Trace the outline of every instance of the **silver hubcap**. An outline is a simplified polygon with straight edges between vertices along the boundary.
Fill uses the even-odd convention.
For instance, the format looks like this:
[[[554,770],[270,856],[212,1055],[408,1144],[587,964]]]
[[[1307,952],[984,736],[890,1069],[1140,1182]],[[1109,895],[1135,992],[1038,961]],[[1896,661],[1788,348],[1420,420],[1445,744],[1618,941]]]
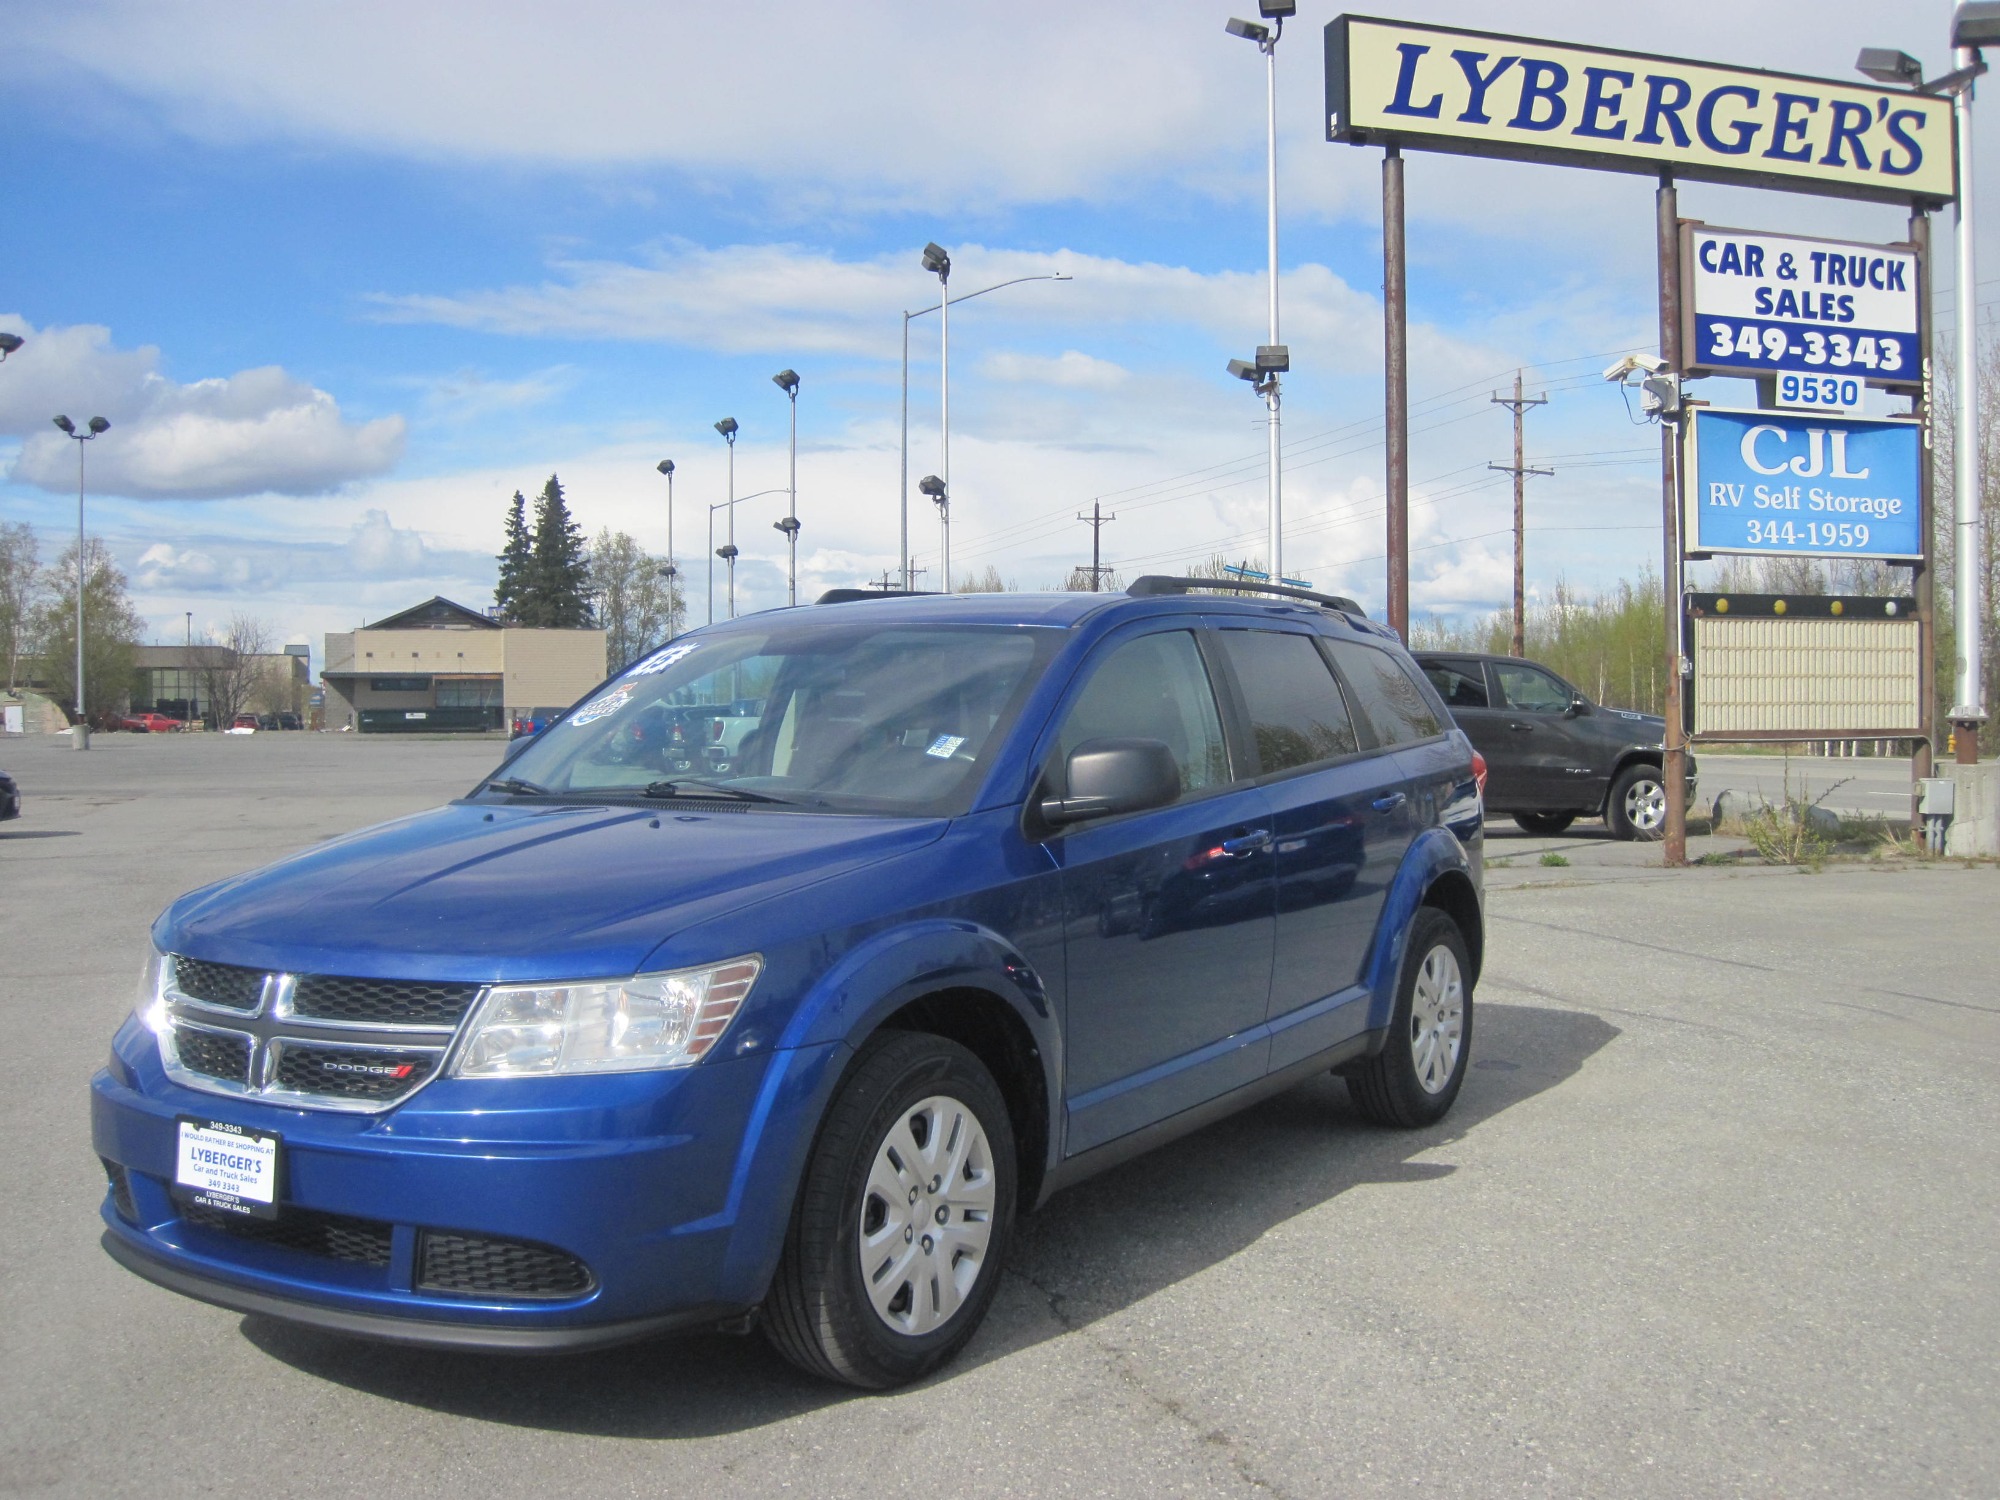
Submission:
[[[1665,818],[1666,802],[1663,782],[1645,779],[1634,782],[1627,792],[1624,801],[1624,810],[1628,821],[1636,829],[1650,831],[1662,826]]]
[[[1458,961],[1449,947],[1440,944],[1426,956],[1416,978],[1411,1007],[1411,1045],[1416,1078],[1426,1093],[1435,1094],[1446,1088],[1457,1068],[1463,1040],[1464,992]]]
[[[930,1333],[951,1320],[979,1279],[988,1252],[995,1199],[994,1169],[988,1140],[971,1108],[947,1096],[931,1096],[914,1105],[893,1123],[876,1152],[864,1192],[856,1247],[863,1281],[876,1314],[893,1331],[911,1336]]]

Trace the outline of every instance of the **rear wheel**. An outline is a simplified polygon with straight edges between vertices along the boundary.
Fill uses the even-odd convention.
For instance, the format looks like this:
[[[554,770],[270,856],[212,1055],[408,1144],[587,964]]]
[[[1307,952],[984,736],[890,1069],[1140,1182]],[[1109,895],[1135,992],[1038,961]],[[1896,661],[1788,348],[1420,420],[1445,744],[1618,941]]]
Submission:
[[[1575,820],[1575,813],[1521,813],[1515,815],[1515,821],[1520,828],[1531,834],[1546,836],[1558,835],[1567,829]]]
[[[1615,837],[1627,840],[1658,840],[1663,836],[1666,813],[1666,789],[1661,769],[1645,762],[1627,767],[1613,782],[1605,809],[1605,821]]]
[[[888,1032],[866,1045],[832,1106],[810,1159],[778,1271],[764,1308],[766,1336],[782,1355],[811,1374],[865,1388],[885,1388],[921,1378],[958,1352],[974,1333],[995,1294],[1014,1216],[1016,1169],[1011,1123],[999,1089],[977,1057],[956,1043],[927,1034]]]
[[[1379,1054],[1354,1064],[1345,1072],[1350,1093],[1363,1114],[1377,1123],[1408,1128],[1429,1125],[1444,1117],[1455,1100],[1468,1065],[1473,1029],[1472,971],[1463,937],[1456,923],[1435,907],[1422,907],[1411,924],[1388,1040]]]

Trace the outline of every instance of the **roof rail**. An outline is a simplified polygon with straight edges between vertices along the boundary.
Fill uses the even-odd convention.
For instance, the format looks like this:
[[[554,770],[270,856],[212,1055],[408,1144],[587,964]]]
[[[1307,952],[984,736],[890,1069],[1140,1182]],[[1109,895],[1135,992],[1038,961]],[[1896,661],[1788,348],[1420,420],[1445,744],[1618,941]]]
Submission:
[[[1357,602],[1344,596],[1327,595],[1283,585],[1229,578],[1218,579],[1146,575],[1133,581],[1125,591],[1132,596],[1184,595],[1198,589],[1253,593],[1307,601],[1343,612],[1366,617],[1366,613]]]
[[[874,599],[905,597],[931,597],[931,591],[904,590],[888,590],[868,588],[835,588],[823,592],[814,602],[818,606]]]

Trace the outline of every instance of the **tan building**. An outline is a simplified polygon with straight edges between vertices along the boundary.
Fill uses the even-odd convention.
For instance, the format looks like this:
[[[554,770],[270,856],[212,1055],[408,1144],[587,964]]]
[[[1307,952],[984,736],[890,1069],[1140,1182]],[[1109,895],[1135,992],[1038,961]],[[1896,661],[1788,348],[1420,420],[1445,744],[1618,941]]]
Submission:
[[[439,595],[428,601],[352,632],[327,634],[322,679],[326,691],[325,727],[338,730],[350,724],[361,732],[475,732],[506,727],[512,718],[536,707],[567,707],[606,675],[606,635],[602,629],[536,629],[507,625]]]

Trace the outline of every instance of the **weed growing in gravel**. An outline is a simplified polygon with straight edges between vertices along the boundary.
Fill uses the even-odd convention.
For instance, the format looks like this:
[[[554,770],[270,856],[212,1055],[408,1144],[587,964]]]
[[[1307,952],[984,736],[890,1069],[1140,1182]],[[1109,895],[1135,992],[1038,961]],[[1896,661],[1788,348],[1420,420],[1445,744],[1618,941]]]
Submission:
[[[1568,867],[1571,862],[1563,855],[1554,851],[1546,851],[1540,857],[1539,862],[1541,866],[1553,868]]]

